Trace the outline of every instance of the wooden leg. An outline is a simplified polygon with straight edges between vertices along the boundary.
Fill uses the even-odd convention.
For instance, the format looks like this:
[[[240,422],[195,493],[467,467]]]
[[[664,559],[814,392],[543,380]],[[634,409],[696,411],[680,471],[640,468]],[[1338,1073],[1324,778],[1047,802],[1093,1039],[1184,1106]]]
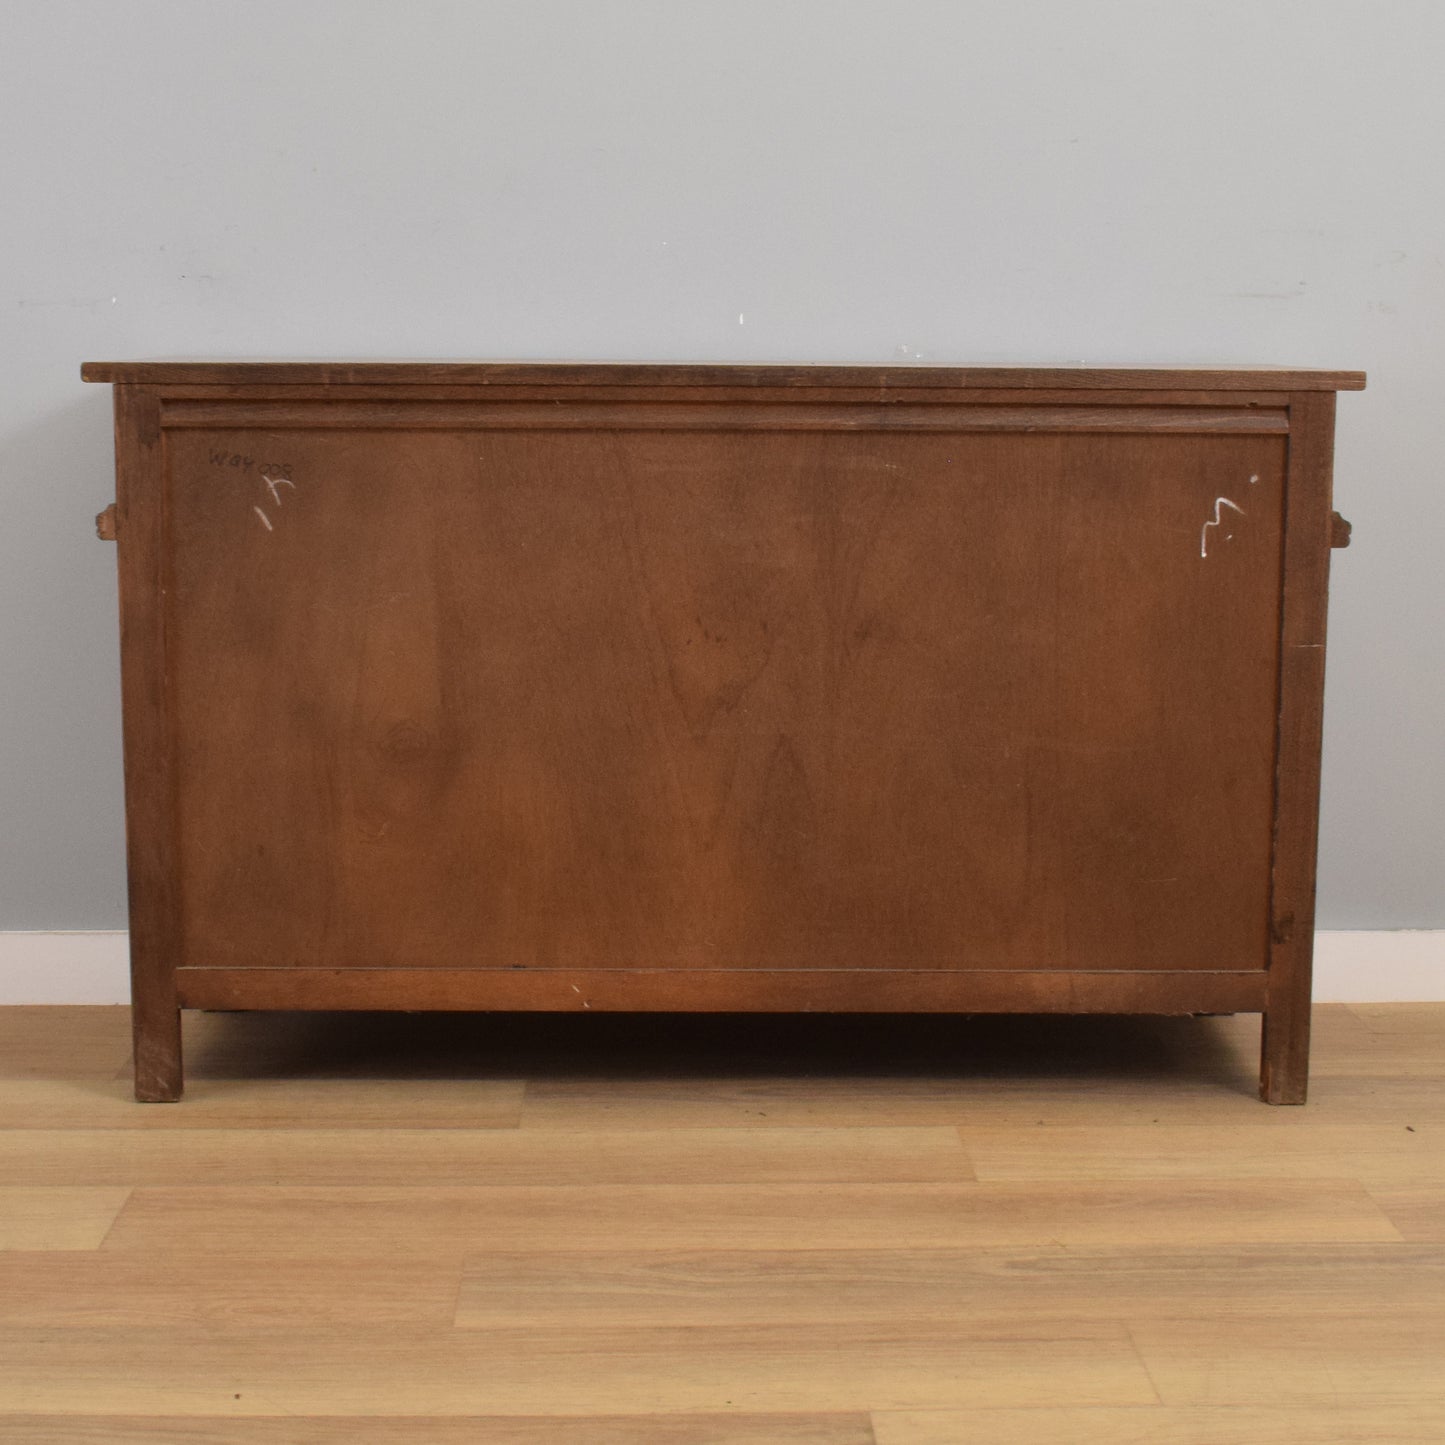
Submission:
[[[180,1009],[174,1004],[143,1004],[138,999],[132,1006],[135,1098],[141,1102],[174,1102],[180,1099],[183,1087]]]
[[[136,1099],[143,1101],[175,1101],[182,1090],[181,1029],[176,983],[178,907],[176,895],[174,749],[170,688],[166,581],[171,563],[166,547],[165,488],[155,480],[165,474],[158,388],[137,385],[114,387],[117,456],[118,566],[121,630],[123,726],[132,1015]]]
[[[1308,998],[1303,1001],[1280,999],[1269,1004],[1263,1017],[1260,1086],[1261,1099],[1270,1104],[1304,1104],[1307,1095],[1310,1018]]]

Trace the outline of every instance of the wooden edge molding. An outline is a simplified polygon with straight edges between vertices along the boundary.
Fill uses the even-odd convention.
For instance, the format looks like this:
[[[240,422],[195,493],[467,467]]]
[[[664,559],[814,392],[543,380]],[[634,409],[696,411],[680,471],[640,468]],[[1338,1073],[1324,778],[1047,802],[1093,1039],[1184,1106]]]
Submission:
[[[285,384],[544,384],[549,386],[626,385],[644,387],[664,385],[753,387],[838,386],[898,389],[1054,388],[1067,390],[1212,388],[1240,391],[1335,391],[1364,389],[1363,372],[1287,368],[1073,367],[893,368],[862,366],[456,362],[238,361],[192,361],[161,362],[105,361],[82,363],[81,378],[89,382],[216,385]]]
[[[276,399],[266,395],[254,398],[162,400],[161,423],[165,429],[335,429],[358,430],[722,431],[967,432],[1067,432],[1287,434],[1290,417],[1286,408],[1178,406],[1004,405],[961,403],[918,405],[908,402],[796,403],[760,397],[751,403],[702,400],[660,402],[641,396],[606,403],[571,396],[563,407],[554,400],[518,401],[480,397],[474,400],[329,401]]]
[[[175,972],[182,1007],[224,1009],[350,1009],[747,1012],[1157,1013],[1162,1014],[1257,1012],[1264,1007],[1267,975],[1263,969],[1240,971],[1070,973],[1062,970],[688,970],[628,969],[183,967]]]

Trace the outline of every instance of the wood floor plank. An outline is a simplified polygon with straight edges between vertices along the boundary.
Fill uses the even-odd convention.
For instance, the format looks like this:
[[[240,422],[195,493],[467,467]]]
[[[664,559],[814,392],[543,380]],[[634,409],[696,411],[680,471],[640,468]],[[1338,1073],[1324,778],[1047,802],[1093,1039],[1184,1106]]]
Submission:
[[[1439,1081],[1445,1078],[1445,1040],[1431,1032],[1393,1034],[1373,1031],[1362,1031],[1347,1042],[1341,1041],[1312,1053],[1311,1074],[1314,1079],[1355,1076],[1384,1078],[1417,1077]]]
[[[1371,1189],[1372,1196],[1406,1241],[1445,1242],[1445,1186],[1428,1186],[1415,1188]]]
[[[1288,1308],[1367,1320],[1381,1310],[1435,1315],[1445,1299],[1445,1246],[1382,1244],[1135,1249],[1051,1247],[1048,1251],[903,1249],[845,1250],[716,1250],[489,1253],[465,1261],[455,1320],[461,1328],[601,1326],[793,1324],[801,1329],[826,1321],[885,1324],[896,1320],[1060,1317],[1098,1321],[1200,1315],[1218,1319],[1276,1314]]]
[[[877,1445],[998,1445],[1004,1441],[1025,1445],[1415,1445],[1437,1445],[1445,1436],[1445,1409],[1436,1404],[1356,1406],[1334,1403],[1290,1408],[1252,1406],[1177,1408],[1163,1406],[909,1412],[878,1412],[873,1416]]]
[[[1445,1003],[1393,1004],[1351,1004],[1350,1012],[1358,1026],[1357,1032],[1347,1033],[1343,1030],[1312,1058],[1311,1073],[1322,1069],[1329,1074],[1356,1074],[1362,1077],[1387,1078],[1417,1075],[1422,1078],[1445,1079]]]
[[[1403,1003],[1357,1003],[1348,1006],[1350,1012],[1371,1034],[1407,1046],[1412,1041],[1417,1041],[1430,1047],[1433,1054],[1445,1040],[1445,1001]]]
[[[1293,1110],[1262,1108],[1252,1092],[1192,1081],[1154,1090],[1126,1081],[1007,1081],[925,1077],[836,1079],[542,1080],[524,1086],[520,1080],[346,1079],[195,1080],[180,1105],[136,1105],[126,1079],[19,1079],[0,1088],[0,1128],[514,1128],[623,1131],[728,1127],[771,1128],[941,1127],[984,1122],[1009,1127],[1078,1124],[1248,1125],[1253,1128],[1289,1129]],[[1428,1076],[1323,1078],[1311,1092],[1311,1120],[1319,1124],[1445,1127],[1445,1089]]]
[[[1203,1318],[1146,1321],[1130,1330],[1164,1405],[1315,1405],[1331,1399],[1353,1403],[1400,1403],[1445,1408],[1445,1371],[1441,1367],[1445,1325],[1445,1303],[1430,1317],[1414,1313],[1376,1315],[1365,1329],[1357,1318],[1295,1312],[1224,1322]]]
[[[1192,1078],[1163,1085],[1125,1079],[1029,1080],[968,1079],[944,1075],[927,1077],[775,1078],[713,1078],[649,1080],[547,1079],[530,1083],[521,1121],[525,1129],[615,1129],[729,1127],[847,1127],[987,1124],[1024,1129],[1045,1125],[1239,1125],[1284,1130],[1300,1127],[1291,1109],[1261,1107],[1253,1083],[1230,1086]],[[1429,1076],[1321,1078],[1312,1087],[1309,1107],[1313,1124],[1445,1127],[1445,1090]]]
[[[1441,1034],[1420,1033],[1409,1039],[1383,1037],[1347,1004],[1316,1003],[1312,1009],[1310,1074],[1314,1081],[1346,1076],[1381,1077],[1439,1074]],[[1178,1052],[1182,1066],[1197,1058],[1214,1058],[1217,1077],[1220,1058],[1230,1056],[1244,1069],[1259,1050],[1260,1024],[1257,1015],[1238,1015],[1197,1021],[1203,1032],[1168,1036],[1168,1048]]]
[[[1417,1076],[1445,1078],[1445,1005],[1368,1005],[1316,1004],[1312,1010],[1311,1075],[1316,1081],[1336,1077],[1384,1078]],[[1226,1030],[1231,1040],[1246,1048],[1252,1033],[1236,1028]],[[1418,1012],[1434,1008],[1438,1012],[1432,1022]],[[1228,1022],[1236,1026],[1245,1021],[1244,1016]]]
[[[0,1007],[0,1079],[110,1077],[128,1061],[131,1047],[129,1007],[123,1006],[36,1005]]]
[[[0,1429],[8,1445],[875,1445],[868,1415],[858,1414],[672,1414],[570,1417],[550,1416],[429,1417],[307,1418],[249,1417],[228,1420],[206,1417],[33,1415],[0,1417]]]
[[[722,1127],[789,1128],[804,1127],[955,1126],[972,1119],[1032,1125],[1040,1121],[1108,1117],[1116,1108],[1129,1120],[1190,1111],[1224,1119],[1243,1112],[1244,1097],[1207,1086],[1189,1086],[1186,1097],[1141,1095],[1102,1080],[1074,1086],[1075,1094],[1054,1084],[940,1076],[910,1077],[614,1079],[541,1079],[530,1082],[521,1121],[525,1129],[664,1129]],[[1087,1108],[1076,1101],[1078,1092],[1088,1096]]]
[[[981,1180],[998,1181],[1085,1179],[1181,1179],[1218,1177],[1223,1159],[1230,1178],[1354,1178],[1371,1185],[1400,1187],[1431,1182],[1445,1186],[1445,1126],[1421,1126],[1413,1130],[1400,1123],[1330,1124],[1302,1117],[1296,1127],[1200,1125],[1036,1126],[1029,1130],[991,1125],[963,1125],[959,1134]]]
[[[253,1253],[269,1249],[304,1255],[510,1250],[682,1249],[971,1248],[995,1246],[1201,1244],[1399,1241],[1399,1234],[1362,1188],[1349,1182],[1301,1181],[1093,1183],[1042,1185],[699,1185],[377,1189],[349,1188],[143,1188],[135,1190],[107,1240],[108,1249],[202,1246]]]
[[[225,1128],[277,1129],[300,1128],[515,1128],[519,1120],[524,1087],[522,1080],[227,1079],[223,1080],[188,1079],[184,1098],[179,1104],[136,1104],[127,1072],[123,1077],[103,1079],[67,1077],[8,1081],[0,1091],[0,1129],[112,1128],[182,1130]]]
[[[825,1325],[803,1334],[788,1327],[749,1327],[741,1330],[351,1331],[343,1335],[270,1331],[240,1335],[183,1331],[0,1331],[0,1396],[13,1413],[410,1415],[531,1414],[542,1400],[554,1415],[697,1411],[804,1412],[1072,1403],[1139,1404],[1157,1399],[1125,1331],[1121,1327],[1045,1320],[1022,1325],[991,1321],[982,1326],[902,1323],[884,1333],[867,1326]]]
[[[926,1127],[891,1129],[702,1130],[573,1132],[502,1129],[188,1129],[0,1130],[0,1177],[15,1183],[398,1185],[424,1180],[431,1185],[528,1185],[706,1183],[967,1181],[974,1175],[955,1129]]]
[[[1258,1018],[1017,1021],[199,1014],[186,1019],[191,1071],[186,1103],[139,1107],[129,1097],[124,1010],[0,1011],[0,1440],[309,1445],[345,1440],[437,1445],[868,1445],[875,1428],[881,1445],[1115,1445],[1422,1445],[1445,1438],[1440,1346],[1445,1320],[1445,1007],[1317,1007],[1311,1104],[1270,1110],[1254,1098]]]
[[[130,1194],[128,1187],[16,1187],[0,1185],[0,1251],[42,1250],[51,1251],[85,1251],[98,1249]]]
[[[433,1262],[416,1258],[392,1259],[365,1255],[314,1259],[266,1255],[236,1255],[205,1249],[188,1252],[169,1248],[152,1252],[0,1252],[0,1326],[51,1330],[63,1328],[128,1330],[164,1328],[237,1331],[311,1328],[338,1331],[395,1324],[448,1326],[454,1315],[460,1270],[456,1260]]]

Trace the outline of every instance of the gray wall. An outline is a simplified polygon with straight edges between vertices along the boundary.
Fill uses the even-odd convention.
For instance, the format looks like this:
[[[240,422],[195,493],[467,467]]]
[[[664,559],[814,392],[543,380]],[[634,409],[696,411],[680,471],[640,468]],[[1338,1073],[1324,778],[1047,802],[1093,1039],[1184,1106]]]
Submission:
[[[1256,362],[1367,368],[1372,390],[1340,399],[1338,495],[1357,544],[1335,558],[1320,916],[1332,928],[1445,925],[1441,542],[1445,499],[1439,476],[1445,396],[1445,5],[1425,2],[911,3],[907,1],[371,3],[0,0],[0,929],[116,927],[124,923],[113,550],[92,539],[90,516],[111,498],[108,390],[78,383],[80,360],[174,355],[976,362]]]

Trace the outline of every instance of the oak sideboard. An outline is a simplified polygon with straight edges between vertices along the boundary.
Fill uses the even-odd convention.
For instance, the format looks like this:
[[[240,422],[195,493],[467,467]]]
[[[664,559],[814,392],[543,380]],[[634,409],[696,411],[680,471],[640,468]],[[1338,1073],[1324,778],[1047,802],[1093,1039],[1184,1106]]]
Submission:
[[[1328,560],[1349,533],[1330,502],[1335,392],[1364,386],[1353,371],[179,362],[86,364],[84,378],[114,385],[118,498],[98,526],[118,543],[136,1097],[180,1097],[182,1009],[337,1009],[1171,1013],[1260,1012],[1263,1098],[1281,1104],[1305,1099]]]

